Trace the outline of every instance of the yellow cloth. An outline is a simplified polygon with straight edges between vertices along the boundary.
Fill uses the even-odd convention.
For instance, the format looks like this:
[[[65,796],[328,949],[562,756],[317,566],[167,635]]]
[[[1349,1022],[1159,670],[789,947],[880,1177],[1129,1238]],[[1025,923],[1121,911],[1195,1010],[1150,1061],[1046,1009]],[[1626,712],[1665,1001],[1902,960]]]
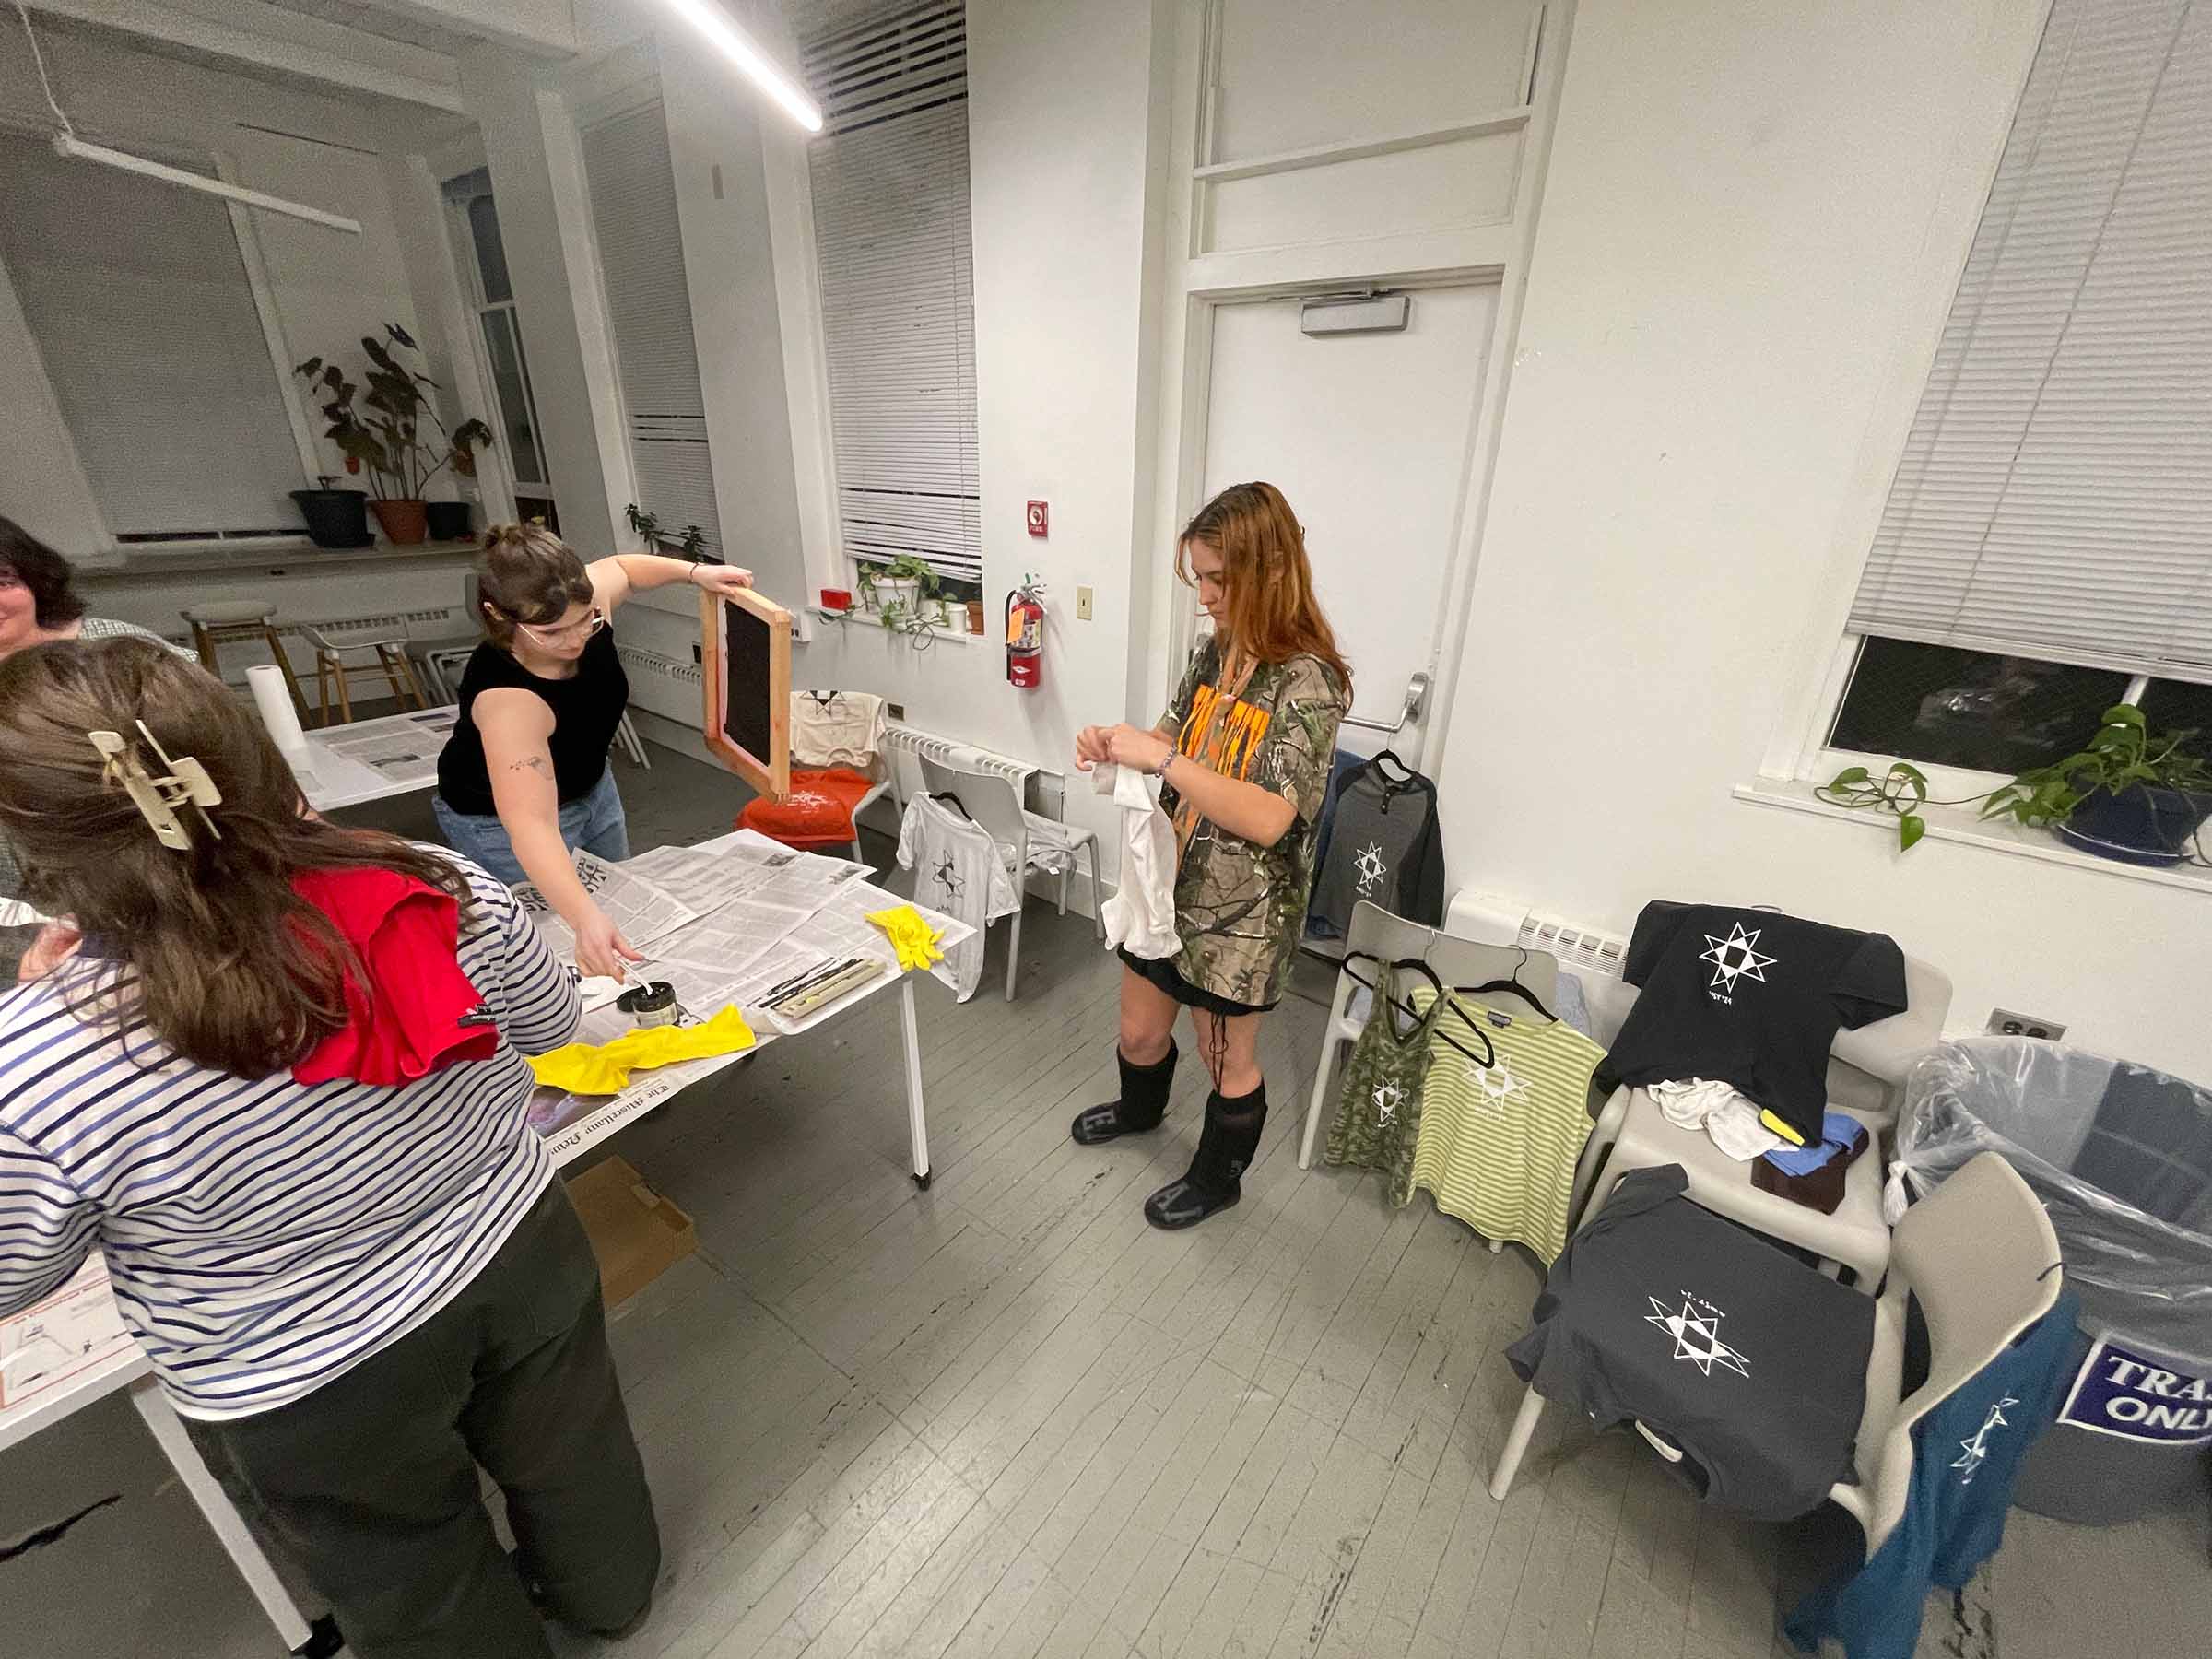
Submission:
[[[1790,1124],[1771,1111],[1763,1109],[1759,1113],[1759,1124],[1793,1147],[1802,1147],[1806,1145],[1805,1137]]]
[[[945,959],[937,945],[942,931],[933,928],[912,905],[908,904],[868,914],[867,919],[882,928],[896,949],[900,970],[928,969]]]
[[[737,1052],[752,1047],[756,1038],[737,1007],[730,1006],[704,1024],[688,1027],[668,1026],[637,1029],[604,1044],[572,1043],[528,1059],[539,1084],[585,1095],[613,1095],[626,1087],[631,1070],[650,1069],[682,1061]]]

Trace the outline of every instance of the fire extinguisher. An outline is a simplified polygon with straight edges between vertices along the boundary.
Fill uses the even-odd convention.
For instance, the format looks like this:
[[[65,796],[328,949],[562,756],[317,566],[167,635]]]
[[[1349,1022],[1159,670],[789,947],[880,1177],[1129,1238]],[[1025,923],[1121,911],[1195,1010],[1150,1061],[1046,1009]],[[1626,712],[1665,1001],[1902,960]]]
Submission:
[[[1041,687],[1045,610],[1041,596],[1043,583],[1032,574],[1026,577],[1023,584],[1008,593],[1006,608],[1006,678],[1016,688],[1034,689]]]

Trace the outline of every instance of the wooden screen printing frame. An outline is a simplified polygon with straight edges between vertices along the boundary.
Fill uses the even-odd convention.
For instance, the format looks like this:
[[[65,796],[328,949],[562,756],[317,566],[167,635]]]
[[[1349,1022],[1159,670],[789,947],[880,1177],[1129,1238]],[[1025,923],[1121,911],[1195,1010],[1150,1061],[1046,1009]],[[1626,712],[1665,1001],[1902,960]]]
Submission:
[[[792,612],[749,589],[724,595],[702,591],[700,600],[704,739],[712,756],[763,794],[780,801],[790,796],[790,725]],[[731,737],[726,727],[727,642],[724,604],[734,606],[760,619],[767,626],[770,652],[769,676],[771,752],[766,756],[755,755]]]

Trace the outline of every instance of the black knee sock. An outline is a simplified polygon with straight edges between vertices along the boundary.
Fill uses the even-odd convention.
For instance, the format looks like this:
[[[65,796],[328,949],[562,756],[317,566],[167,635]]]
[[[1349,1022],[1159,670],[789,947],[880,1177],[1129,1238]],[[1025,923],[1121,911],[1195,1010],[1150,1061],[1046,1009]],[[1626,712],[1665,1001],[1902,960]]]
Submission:
[[[1252,1092],[1229,1099],[1217,1090],[1209,1096],[1200,1141],[1186,1180],[1215,1192],[1234,1192],[1256,1153],[1268,1110],[1264,1079]]]
[[[1241,1179],[1255,1158],[1266,1114],[1265,1082],[1244,1096],[1225,1099],[1218,1090],[1210,1095],[1198,1147],[1186,1175],[1154,1193],[1144,1204],[1146,1218],[1155,1226],[1169,1230],[1186,1228],[1241,1200]]]
[[[1071,1128],[1071,1135],[1080,1145],[1099,1144],[1124,1134],[1141,1133],[1157,1127],[1165,1114],[1179,1053],[1172,1039],[1162,1060],[1140,1066],[1115,1049],[1122,1088],[1117,1100],[1079,1112]]]

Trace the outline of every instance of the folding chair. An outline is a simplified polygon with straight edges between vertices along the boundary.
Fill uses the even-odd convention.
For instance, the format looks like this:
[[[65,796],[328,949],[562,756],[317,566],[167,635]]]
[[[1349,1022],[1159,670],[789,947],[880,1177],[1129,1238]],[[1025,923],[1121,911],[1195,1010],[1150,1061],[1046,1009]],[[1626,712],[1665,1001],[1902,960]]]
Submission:
[[[1056,869],[1058,880],[1057,910],[1065,914],[1068,878],[1076,851],[1087,851],[1095,927],[1102,940],[1105,927],[1100,915],[1097,835],[1082,827],[1063,824],[1024,809],[1011,780],[997,774],[958,770],[924,755],[918,760],[926,789],[933,794],[950,794],[997,844],[1020,893],[1030,869]],[[1005,994],[1007,1001],[1015,1000],[1022,917],[1018,909],[1012,914]],[[1054,849],[1069,854],[1065,861],[1054,856]]]

